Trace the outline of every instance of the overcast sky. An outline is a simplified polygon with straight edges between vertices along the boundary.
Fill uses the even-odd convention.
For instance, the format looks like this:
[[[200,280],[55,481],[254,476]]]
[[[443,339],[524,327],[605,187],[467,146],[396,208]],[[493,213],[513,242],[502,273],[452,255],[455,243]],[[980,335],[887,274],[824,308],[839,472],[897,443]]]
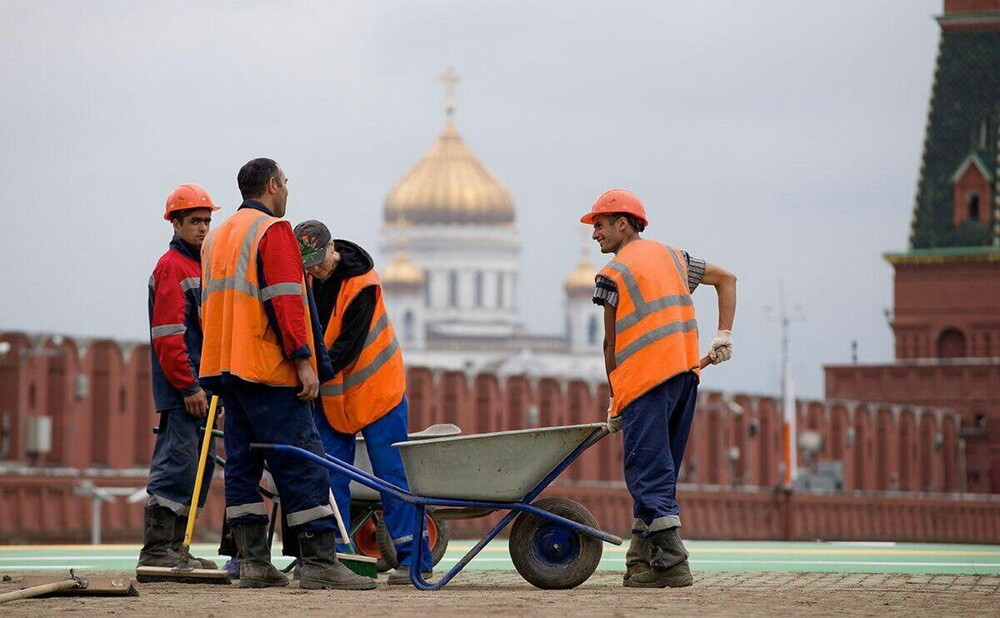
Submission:
[[[782,278],[790,310],[800,305],[804,319],[791,327],[795,377],[800,395],[822,396],[822,364],[850,362],[850,342],[858,339],[861,362],[890,361],[893,340],[882,310],[892,304],[892,272],[880,253],[906,248],[938,38],[939,0],[607,2],[162,2],[5,2],[1,5],[0,172],[5,212],[0,222],[0,328],[139,340],[147,336],[146,282],[172,231],[161,217],[165,197],[176,183],[202,182],[228,215],[240,203],[235,172],[249,158],[266,155],[280,161],[290,179],[289,220],[325,219],[335,233],[376,251],[384,197],[395,182],[423,155],[441,129],[445,95],[439,77],[449,65],[459,73],[456,125],[469,146],[503,181],[514,196],[523,244],[520,301],[525,322],[536,333],[562,329],[563,279],[579,258],[580,216],[605,188],[629,187],[644,200],[652,222],[645,236],[673,244],[734,271],[740,279],[734,360],[704,373],[708,387],[774,393],[779,383],[780,330],[765,309],[777,305]],[[705,347],[715,330],[715,293],[703,288],[695,294]]]

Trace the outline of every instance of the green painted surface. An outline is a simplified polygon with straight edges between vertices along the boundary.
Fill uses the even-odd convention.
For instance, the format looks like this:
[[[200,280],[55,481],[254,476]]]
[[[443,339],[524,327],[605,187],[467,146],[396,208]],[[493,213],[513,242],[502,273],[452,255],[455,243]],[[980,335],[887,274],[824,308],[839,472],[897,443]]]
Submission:
[[[939,574],[1000,574],[1000,545],[960,545],[872,543],[812,543],[689,541],[692,569],[707,571],[763,571]],[[127,570],[133,568],[139,547],[132,545],[62,546],[0,546],[0,573],[25,570],[58,570],[70,567],[92,570]],[[474,570],[513,570],[505,541],[497,540],[490,544],[467,568]],[[619,571],[624,569],[625,547],[605,545],[600,570]],[[475,542],[455,540],[451,543],[447,554],[437,570],[452,567]],[[211,545],[195,545],[195,554],[210,558],[216,547]],[[275,555],[274,560],[279,567],[287,564],[288,559]]]

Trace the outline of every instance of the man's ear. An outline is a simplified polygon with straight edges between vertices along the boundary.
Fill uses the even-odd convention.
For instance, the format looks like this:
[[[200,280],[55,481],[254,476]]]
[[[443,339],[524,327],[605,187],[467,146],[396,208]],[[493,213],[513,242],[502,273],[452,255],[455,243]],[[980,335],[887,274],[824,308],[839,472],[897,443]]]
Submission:
[[[175,234],[179,234],[181,227],[182,224],[180,219],[176,218],[172,219],[171,220],[171,221]]]

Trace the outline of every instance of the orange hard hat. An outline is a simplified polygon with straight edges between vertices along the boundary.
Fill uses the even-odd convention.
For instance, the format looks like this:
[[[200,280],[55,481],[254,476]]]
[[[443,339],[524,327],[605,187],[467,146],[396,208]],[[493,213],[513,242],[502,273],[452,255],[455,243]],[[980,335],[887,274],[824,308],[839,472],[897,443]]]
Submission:
[[[617,213],[628,214],[637,218],[644,228],[648,225],[645,208],[642,203],[636,195],[626,189],[611,189],[599,196],[592,206],[591,211],[580,219],[581,223],[592,225],[596,216]]]
[[[203,186],[193,183],[186,183],[178,186],[171,192],[166,201],[166,207],[164,215],[164,220],[170,220],[172,213],[180,211],[201,208],[208,208],[214,211],[219,209],[213,202],[207,191]]]

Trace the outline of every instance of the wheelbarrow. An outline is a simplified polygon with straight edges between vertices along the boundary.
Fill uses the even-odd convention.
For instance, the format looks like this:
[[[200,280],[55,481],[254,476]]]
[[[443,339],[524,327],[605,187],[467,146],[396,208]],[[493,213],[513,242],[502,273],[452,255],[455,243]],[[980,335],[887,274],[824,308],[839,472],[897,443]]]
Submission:
[[[352,465],[290,445],[253,443],[251,449],[272,449],[302,457],[346,476],[369,489],[387,493],[416,506],[412,537],[413,564],[421,564],[427,507],[437,507],[436,513],[447,519],[465,519],[485,516],[495,511],[508,511],[499,522],[442,577],[433,583],[425,580],[419,568],[409,569],[412,584],[420,590],[438,590],[452,580],[480,551],[513,521],[508,548],[516,570],[530,583],[542,589],[566,589],[578,586],[591,576],[600,562],[604,542],[621,545],[623,539],[599,529],[597,519],[579,503],[566,498],[535,499],[584,451],[608,435],[605,423],[588,424],[447,437],[397,443],[411,490],[406,491]]]
[[[376,559],[376,567],[381,573],[398,567],[395,548],[382,516],[381,498],[378,491],[353,481],[350,485],[350,502],[351,523],[349,534],[358,553]],[[432,565],[436,565],[444,556],[449,542],[449,531],[447,521],[433,510],[428,510],[425,523],[431,554]],[[452,424],[434,424],[421,431],[408,434],[408,440],[423,440],[440,437],[460,435],[462,429]],[[277,494],[272,480],[264,483],[258,488],[262,495],[274,501],[267,538],[270,547],[279,520]],[[365,473],[374,474],[363,436],[359,434],[356,439],[355,466]],[[227,463],[221,456],[213,454],[214,461],[224,469]],[[212,432],[215,437],[224,438],[223,431],[216,429]],[[282,570],[289,573],[295,565],[294,561]],[[153,433],[159,433],[155,427]]]

